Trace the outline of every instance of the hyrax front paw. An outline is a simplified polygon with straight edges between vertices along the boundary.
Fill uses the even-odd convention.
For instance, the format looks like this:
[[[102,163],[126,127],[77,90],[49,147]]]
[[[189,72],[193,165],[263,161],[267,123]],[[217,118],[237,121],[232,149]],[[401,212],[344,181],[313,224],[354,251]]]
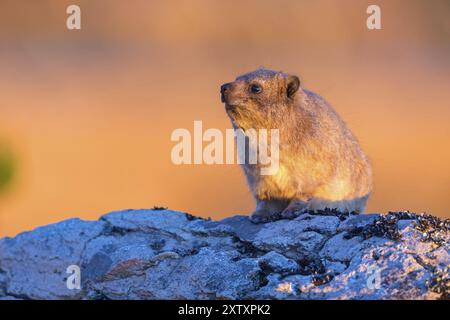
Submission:
[[[306,208],[305,202],[293,202],[286,208],[281,212],[281,218],[284,219],[294,219],[302,214],[307,211]]]
[[[276,217],[276,215],[268,210],[264,209],[258,209],[251,214],[250,218],[251,222],[256,223],[254,224],[265,223],[271,221],[273,221]]]

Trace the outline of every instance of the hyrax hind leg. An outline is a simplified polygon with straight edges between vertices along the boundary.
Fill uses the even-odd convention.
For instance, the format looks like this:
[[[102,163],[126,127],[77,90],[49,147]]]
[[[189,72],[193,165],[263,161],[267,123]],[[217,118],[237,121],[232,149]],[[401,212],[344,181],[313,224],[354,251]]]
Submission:
[[[257,200],[257,205],[255,211],[251,214],[250,219],[253,223],[262,223],[274,220],[289,204],[289,200],[278,200],[271,199],[273,200]]]

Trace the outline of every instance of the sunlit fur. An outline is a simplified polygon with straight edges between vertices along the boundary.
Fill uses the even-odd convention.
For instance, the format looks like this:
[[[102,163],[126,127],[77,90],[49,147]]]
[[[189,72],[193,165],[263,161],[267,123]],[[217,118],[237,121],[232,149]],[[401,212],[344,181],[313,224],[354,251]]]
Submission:
[[[224,95],[226,110],[235,128],[250,129],[279,129],[280,139],[279,171],[273,175],[261,175],[259,165],[244,164],[243,167],[251,190],[256,200],[257,206],[252,218],[257,222],[267,221],[275,214],[282,212],[287,217],[293,212],[304,209],[317,210],[332,208],[347,212],[363,212],[372,186],[371,165],[354,136],[336,112],[321,96],[301,87],[289,97],[287,91],[288,85],[297,77],[263,68],[239,77],[229,85],[229,89]],[[249,90],[249,86],[255,83],[260,84],[264,90],[256,95]]]

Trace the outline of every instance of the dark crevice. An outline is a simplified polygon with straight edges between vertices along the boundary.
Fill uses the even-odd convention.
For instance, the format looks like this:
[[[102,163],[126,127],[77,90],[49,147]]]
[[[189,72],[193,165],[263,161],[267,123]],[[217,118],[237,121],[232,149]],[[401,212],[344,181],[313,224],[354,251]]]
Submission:
[[[334,274],[330,272],[331,273],[326,273],[318,275],[313,276],[312,281],[312,283],[316,286],[318,286],[326,284],[333,280],[334,276]]]
[[[327,271],[322,261],[319,257],[306,257],[304,258],[297,261],[297,262],[299,266],[299,270],[298,274],[303,275],[308,275],[323,274]]]
[[[235,243],[237,251],[241,254],[241,257],[237,257],[232,261],[237,261],[242,259],[245,258],[257,258],[269,252],[268,250],[264,250],[260,249],[255,246],[249,241],[242,240],[242,239],[236,236],[232,236],[232,240],[234,244]]]
[[[159,234],[171,237],[179,241],[184,241],[185,239],[176,233],[165,230],[162,230],[155,227],[148,227],[150,226],[132,228],[128,228],[116,226],[103,217],[99,219],[106,223],[104,230],[102,231],[101,235],[106,236],[123,236],[130,233],[146,233]]]
[[[26,300],[32,300],[34,299],[28,296],[29,295],[21,294],[16,294],[11,292],[5,291],[5,296],[9,296],[17,299]]]
[[[189,221],[200,220],[207,221],[211,221],[212,219],[210,217],[206,218],[200,217],[184,212],[185,215],[187,220]]]

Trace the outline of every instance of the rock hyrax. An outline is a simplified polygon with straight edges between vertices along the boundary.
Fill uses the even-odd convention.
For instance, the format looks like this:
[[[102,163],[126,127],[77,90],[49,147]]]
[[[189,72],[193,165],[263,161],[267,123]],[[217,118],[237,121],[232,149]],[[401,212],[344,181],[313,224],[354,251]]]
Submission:
[[[238,77],[235,81],[222,85],[221,92],[226,111],[235,129],[279,129],[279,170],[273,175],[261,175],[258,164],[244,164],[243,167],[248,183],[256,201],[256,208],[251,217],[252,222],[265,222],[279,217],[291,218],[306,210],[336,209],[342,212],[363,212],[370,194],[372,185],[371,165],[355,137],[334,109],[320,96],[302,87],[297,76],[265,69],[260,69]]]

